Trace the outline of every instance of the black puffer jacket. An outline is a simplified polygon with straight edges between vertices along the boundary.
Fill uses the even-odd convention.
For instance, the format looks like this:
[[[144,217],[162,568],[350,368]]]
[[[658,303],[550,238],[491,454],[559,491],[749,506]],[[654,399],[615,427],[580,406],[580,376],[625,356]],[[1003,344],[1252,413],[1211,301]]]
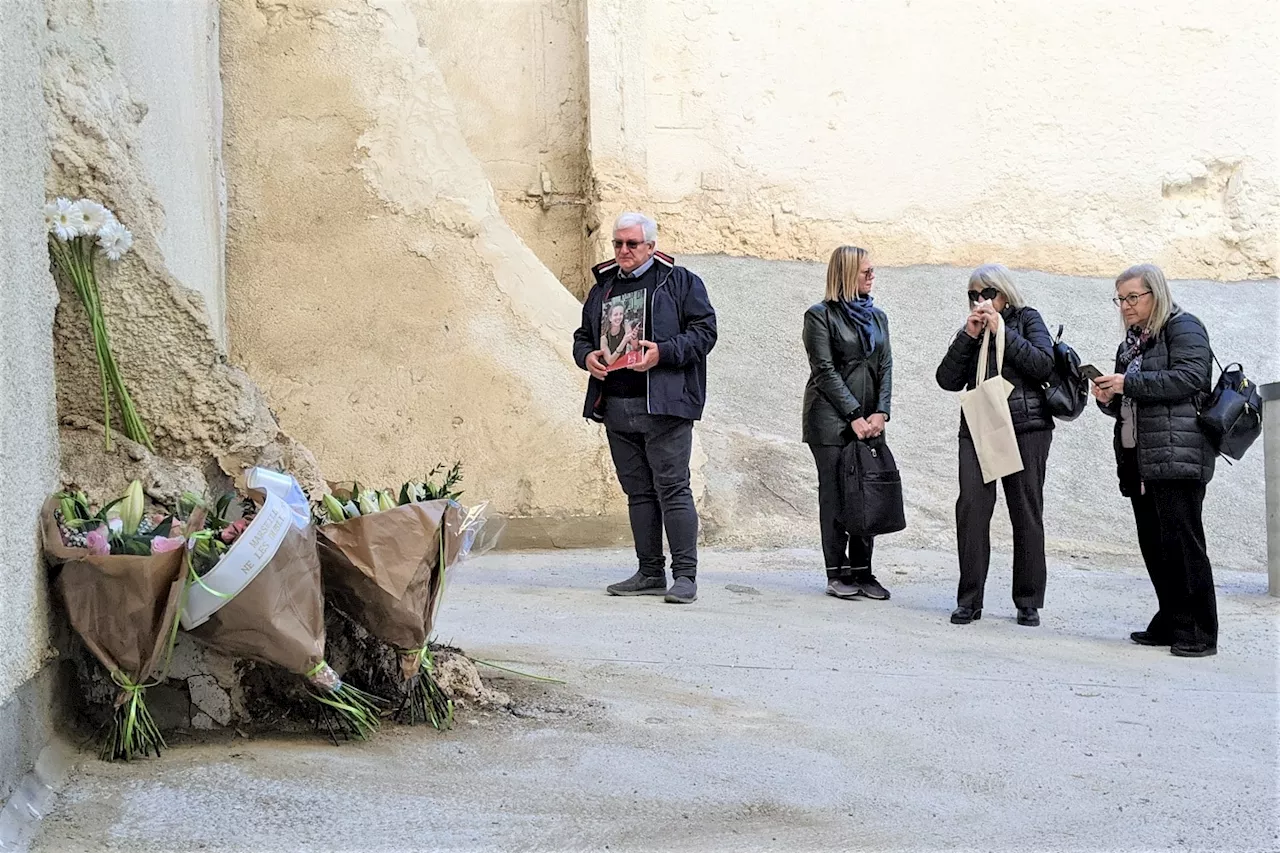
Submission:
[[[1165,480],[1193,480],[1208,484],[1215,471],[1216,452],[1198,424],[1198,410],[1212,388],[1212,354],[1206,327],[1193,315],[1176,309],[1160,333],[1151,339],[1142,353],[1141,369],[1134,375],[1125,377],[1124,396],[1136,402],[1138,474],[1142,482]],[[1109,404],[1100,406],[1104,412],[1117,419],[1114,441],[1122,493],[1128,495],[1132,490],[1122,466],[1121,424],[1119,419],[1122,398],[1117,397]],[[1124,373],[1119,356],[1125,350],[1122,343],[1117,354],[1116,373]]]
[[[1006,339],[1003,375],[1014,387],[1008,399],[1015,433],[1054,429],[1053,419],[1047,408],[1044,386],[1053,373],[1052,339],[1039,312],[1029,307],[1018,309],[1007,307],[1002,313],[1006,328]],[[982,337],[972,339],[963,328],[957,334],[936,372],[937,383],[945,390],[955,392],[974,388]],[[996,361],[996,346],[989,345],[987,376],[994,372]],[[969,432],[962,413],[960,435],[967,438]]]
[[[883,343],[869,355],[865,352],[859,332],[835,303],[823,302],[810,307],[804,317],[803,340],[811,367],[811,373],[804,392],[802,407],[802,441],[812,445],[845,445],[854,438],[851,421],[877,413],[889,418],[892,392],[892,353],[887,318],[879,308],[874,309],[874,317]]]

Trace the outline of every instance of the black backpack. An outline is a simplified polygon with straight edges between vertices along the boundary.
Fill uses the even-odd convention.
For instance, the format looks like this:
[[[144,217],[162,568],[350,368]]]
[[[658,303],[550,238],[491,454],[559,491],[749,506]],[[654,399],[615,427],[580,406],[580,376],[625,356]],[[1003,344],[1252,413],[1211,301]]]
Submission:
[[[1239,461],[1261,432],[1261,415],[1262,401],[1259,387],[1244,375],[1242,365],[1235,363],[1223,368],[1219,362],[1220,376],[1214,389],[1199,411],[1198,421],[1202,430],[1219,453]]]
[[[1044,386],[1048,411],[1053,416],[1064,421],[1071,421],[1079,417],[1087,405],[1089,396],[1089,383],[1081,373],[1081,365],[1079,357],[1072,347],[1062,341],[1064,327],[1060,324],[1053,348],[1054,374]]]

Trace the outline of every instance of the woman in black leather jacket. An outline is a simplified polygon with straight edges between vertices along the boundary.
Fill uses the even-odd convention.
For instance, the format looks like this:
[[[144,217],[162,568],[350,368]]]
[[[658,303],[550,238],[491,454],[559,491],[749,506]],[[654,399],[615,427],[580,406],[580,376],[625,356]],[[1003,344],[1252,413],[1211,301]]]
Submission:
[[[866,249],[843,245],[833,252],[828,265],[825,301],[809,308],[804,316],[803,339],[812,371],[803,395],[802,418],[803,441],[811,447],[818,473],[820,530],[828,581],[826,593],[844,600],[862,596],[881,601],[891,595],[875,578],[871,566],[874,538],[849,536],[841,517],[840,451],[855,437],[863,439],[881,435],[889,418],[892,386],[892,357],[887,318],[870,297],[875,275]]]
[[[1174,656],[1201,657],[1216,654],[1218,626],[1212,570],[1206,549],[1201,510],[1207,484],[1213,476],[1216,452],[1198,425],[1198,408],[1211,389],[1212,354],[1207,332],[1200,320],[1174,305],[1166,279],[1159,268],[1145,263],[1128,269],[1116,279],[1116,301],[1128,333],[1118,352],[1115,374],[1098,378],[1092,390],[1104,412],[1117,419],[1114,442],[1121,492],[1132,501],[1140,549],[1158,600],[1158,610],[1146,630],[1133,632],[1130,638],[1139,645],[1170,646]]]
[[[998,328],[998,316],[1004,318],[1006,342],[1003,376],[1014,386],[1008,400],[1024,470],[1001,479],[1013,529],[1013,598],[1019,625],[1039,626],[1047,578],[1043,520],[1043,486],[1054,424],[1045,400],[1044,385],[1053,373],[1052,339],[1039,313],[1024,302],[1006,267],[994,263],[975,269],[968,282],[969,318],[955,337],[935,374],[942,389],[955,392],[974,388],[982,337]],[[990,559],[990,523],[996,500],[996,483],[984,483],[974,445],[962,413],[959,438],[959,497],[955,508],[960,576],[956,608],[951,615],[952,624],[966,624],[981,618],[985,585]],[[995,346],[990,348],[988,371],[995,371]]]

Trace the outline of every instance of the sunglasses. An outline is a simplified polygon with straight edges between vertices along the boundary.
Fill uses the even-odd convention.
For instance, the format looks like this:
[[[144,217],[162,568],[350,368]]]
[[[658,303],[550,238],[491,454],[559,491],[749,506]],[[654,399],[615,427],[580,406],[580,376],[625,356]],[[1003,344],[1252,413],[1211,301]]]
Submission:
[[[875,271],[875,267],[868,267],[866,270],[862,271],[862,275],[868,278],[874,277]]]
[[[994,287],[989,287],[981,290],[968,290],[968,300],[970,304],[975,304],[982,300],[992,301],[1000,292]]]
[[[613,246],[616,250],[625,247],[631,250],[634,250],[648,243],[648,241],[638,241],[630,240],[626,241],[614,239],[613,242]]]

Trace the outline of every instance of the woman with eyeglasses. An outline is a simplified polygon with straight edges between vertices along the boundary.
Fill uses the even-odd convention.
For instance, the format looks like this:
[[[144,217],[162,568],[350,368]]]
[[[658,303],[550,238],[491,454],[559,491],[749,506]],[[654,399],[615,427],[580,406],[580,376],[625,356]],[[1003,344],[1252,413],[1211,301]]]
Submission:
[[[1040,314],[1026,304],[1006,267],[994,263],[975,269],[968,282],[969,316],[953,340],[936,373],[937,383],[945,390],[955,392],[974,388],[983,336],[996,333],[1003,317],[1005,332],[1005,355],[1002,375],[1014,386],[1008,400],[1024,470],[1001,479],[1013,529],[1013,601],[1018,625],[1039,626],[1047,579],[1043,519],[1043,489],[1054,424],[1045,399],[1044,385],[1053,373],[1052,339]],[[956,529],[960,575],[956,607],[949,620],[955,624],[968,624],[982,617],[985,584],[990,560],[990,524],[996,500],[996,482],[985,483],[969,430],[962,413],[959,434],[959,497],[956,504]],[[995,372],[996,348],[991,345],[985,376]]]
[[[1114,441],[1120,490],[1132,502],[1140,551],[1157,596],[1158,610],[1146,629],[1130,634],[1138,645],[1169,646],[1174,656],[1203,657],[1216,654],[1218,625],[1212,571],[1206,548],[1201,512],[1207,484],[1214,474],[1216,452],[1198,424],[1198,408],[1211,389],[1212,354],[1206,329],[1199,319],[1176,306],[1162,271],[1152,264],[1142,264],[1129,268],[1116,279],[1116,299],[1127,333],[1119,348],[1114,374],[1097,378],[1092,391],[1103,411],[1116,419]]]
[[[889,600],[890,592],[879,583],[872,571],[873,537],[850,536],[842,519],[840,450],[854,439],[869,439],[881,435],[889,418],[892,387],[892,358],[887,317],[873,302],[874,269],[866,249],[843,245],[833,251],[828,265],[825,300],[809,308],[804,315],[803,340],[811,368],[802,403],[802,437],[811,449],[817,469],[820,531],[828,582],[825,593],[843,599],[863,598]]]

